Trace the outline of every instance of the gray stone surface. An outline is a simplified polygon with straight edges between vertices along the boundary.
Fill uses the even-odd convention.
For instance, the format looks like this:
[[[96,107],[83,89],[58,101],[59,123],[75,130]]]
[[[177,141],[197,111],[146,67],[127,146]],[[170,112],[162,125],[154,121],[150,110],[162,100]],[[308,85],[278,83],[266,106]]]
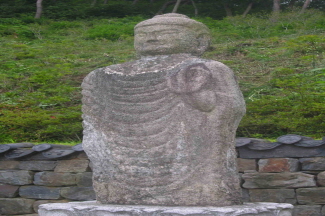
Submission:
[[[295,206],[293,212],[293,216],[323,216],[321,212],[321,205],[297,205],[299,206]]]
[[[310,205],[321,204],[325,204],[325,187],[318,187],[316,188],[300,188],[296,190],[298,203],[304,205]]]
[[[315,157],[313,158],[303,158],[299,159],[302,165],[302,170],[325,170],[325,157]]]
[[[16,197],[18,194],[19,186],[10,185],[6,184],[0,184],[0,197],[5,198],[9,198]]]
[[[241,191],[237,174],[235,143],[235,131],[245,111],[244,100],[232,71],[222,63],[197,57],[208,48],[210,35],[206,26],[179,14],[165,14],[140,23],[135,28],[135,47],[140,59],[132,62],[110,66],[93,71],[83,80],[83,122],[84,128],[83,147],[93,164],[94,176],[94,186],[98,200],[102,203],[164,205],[209,205],[220,206],[241,204]]]
[[[299,161],[298,159],[288,158],[272,158],[268,159],[261,159],[258,161],[259,171],[260,172],[295,172],[299,170]]]
[[[57,163],[56,161],[20,161],[19,165],[19,169],[26,170],[41,171],[54,170],[55,167]]]
[[[92,172],[86,172],[78,174],[77,175],[76,181],[78,186],[81,187],[92,187]]]
[[[93,187],[63,187],[61,191],[61,196],[67,199],[81,201],[95,200],[96,199],[96,195],[94,190]]]
[[[36,201],[32,199],[14,198],[0,198],[0,214],[5,216],[6,215],[13,215],[34,213],[33,208],[33,203]]]
[[[325,171],[320,173],[317,175],[317,181],[318,185],[323,186],[325,186]]]
[[[57,172],[73,172],[77,173],[84,172],[88,171],[89,167],[89,161],[87,160],[81,160],[78,159],[74,160],[66,160],[58,161],[58,163],[54,171]]]
[[[249,190],[250,200],[252,202],[267,202],[286,203],[295,204],[297,203],[294,189],[251,189]]]
[[[324,216],[325,214],[325,205],[324,205],[321,210],[322,216]]]
[[[287,172],[281,173],[263,173],[253,172],[251,173],[244,173],[242,176],[245,182],[243,185],[244,189],[245,188],[251,189],[256,188],[274,189],[279,188],[291,188],[312,187],[316,187],[316,183],[313,175],[311,175],[303,173],[291,173]]]
[[[20,170],[0,170],[0,183],[15,185],[25,185],[32,184],[33,178],[34,173],[30,171]]]
[[[107,205],[97,204],[94,202],[70,202],[72,203],[58,204],[45,204],[40,206],[39,211],[39,216],[94,216],[92,215],[101,216],[119,215],[124,216],[199,216],[291,216],[291,212],[293,207],[291,204],[263,203],[247,203],[243,205],[220,207],[176,207],[154,206],[143,206],[121,205]]]
[[[18,169],[19,167],[20,162],[18,161],[0,161],[0,170],[11,170]]]
[[[316,147],[298,147],[300,146],[282,144],[282,145],[272,149],[266,151],[252,150],[245,146],[238,149],[239,154],[240,158],[245,158],[249,159],[256,158],[291,158],[289,157],[295,158],[310,157],[314,157],[325,156],[325,145],[320,146]]]
[[[255,159],[247,159],[237,158],[238,170],[239,172],[243,172],[247,170],[255,170],[256,172],[257,168],[256,161]]]
[[[75,185],[76,183],[77,174],[70,173],[66,173],[48,172],[39,172],[34,175],[34,183],[35,185],[54,186],[64,186]]]
[[[35,186],[21,186],[19,190],[19,195],[24,198],[41,199],[59,199],[60,197],[60,192],[61,188],[59,187],[53,187]]]

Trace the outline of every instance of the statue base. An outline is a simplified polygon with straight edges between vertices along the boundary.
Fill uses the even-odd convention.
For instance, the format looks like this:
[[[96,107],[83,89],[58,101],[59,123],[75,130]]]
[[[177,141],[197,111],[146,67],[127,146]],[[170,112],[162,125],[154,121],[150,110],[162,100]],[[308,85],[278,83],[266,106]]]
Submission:
[[[281,203],[269,203],[265,202],[253,203],[244,203],[243,205],[239,205],[220,207],[197,207],[177,206],[173,207],[167,206],[121,205],[99,204],[95,201],[86,201],[84,202],[56,203],[41,205],[38,212],[40,216],[184,216],[188,215],[203,216],[259,216],[291,216],[293,207],[291,204]]]

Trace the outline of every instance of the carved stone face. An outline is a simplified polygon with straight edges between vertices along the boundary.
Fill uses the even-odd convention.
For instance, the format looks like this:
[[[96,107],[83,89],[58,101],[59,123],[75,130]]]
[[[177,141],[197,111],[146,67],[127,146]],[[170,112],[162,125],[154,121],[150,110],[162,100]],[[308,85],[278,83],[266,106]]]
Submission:
[[[191,30],[186,26],[176,25],[157,24],[155,25],[143,26],[136,29],[135,32],[135,48],[137,52],[140,56],[165,55],[181,53],[194,53],[199,47],[199,40],[197,37],[196,33]]]

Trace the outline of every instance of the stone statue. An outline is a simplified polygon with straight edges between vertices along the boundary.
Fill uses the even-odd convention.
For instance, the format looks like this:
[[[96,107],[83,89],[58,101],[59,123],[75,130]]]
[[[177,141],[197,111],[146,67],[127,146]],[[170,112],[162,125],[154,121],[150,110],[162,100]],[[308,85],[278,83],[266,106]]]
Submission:
[[[234,142],[236,129],[245,111],[244,100],[233,73],[228,67],[220,62],[198,58],[209,47],[209,31],[206,26],[183,15],[173,13],[158,16],[135,25],[135,48],[140,60],[110,66],[93,71],[85,78],[83,84],[83,116],[84,134],[83,147],[93,164],[93,182],[98,201],[103,204],[161,205],[170,206],[225,206],[241,204],[241,191],[237,174],[236,155]]]

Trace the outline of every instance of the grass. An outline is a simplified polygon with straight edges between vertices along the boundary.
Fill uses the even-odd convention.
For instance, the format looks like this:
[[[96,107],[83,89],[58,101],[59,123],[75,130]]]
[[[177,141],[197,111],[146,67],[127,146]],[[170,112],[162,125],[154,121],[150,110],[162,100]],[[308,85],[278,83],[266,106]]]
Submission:
[[[137,59],[133,47],[133,25],[144,19],[140,17],[127,17],[118,19],[101,19],[70,21],[57,21],[45,19],[33,22],[12,18],[0,19],[0,45],[0,119],[0,143],[29,141],[40,142],[80,142],[82,138],[81,113],[80,109],[81,103],[80,85],[84,77],[91,71],[97,68]],[[325,115],[324,106],[325,40],[324,13],[309,10],[306,14],[291,13],[283,14],[275,22],[266,17],[251,16],[246,18],[234,17],[219,21],[208,18],[197,18],[210,27],[213,36],[212,47],[203,57],[225,63],[236,73],[247,103],[248,111],[238,130],[238,136],[265,138],[273,138],[288,133],[295,133],[319,138],[324,135],[325,129],[323,121]]]

